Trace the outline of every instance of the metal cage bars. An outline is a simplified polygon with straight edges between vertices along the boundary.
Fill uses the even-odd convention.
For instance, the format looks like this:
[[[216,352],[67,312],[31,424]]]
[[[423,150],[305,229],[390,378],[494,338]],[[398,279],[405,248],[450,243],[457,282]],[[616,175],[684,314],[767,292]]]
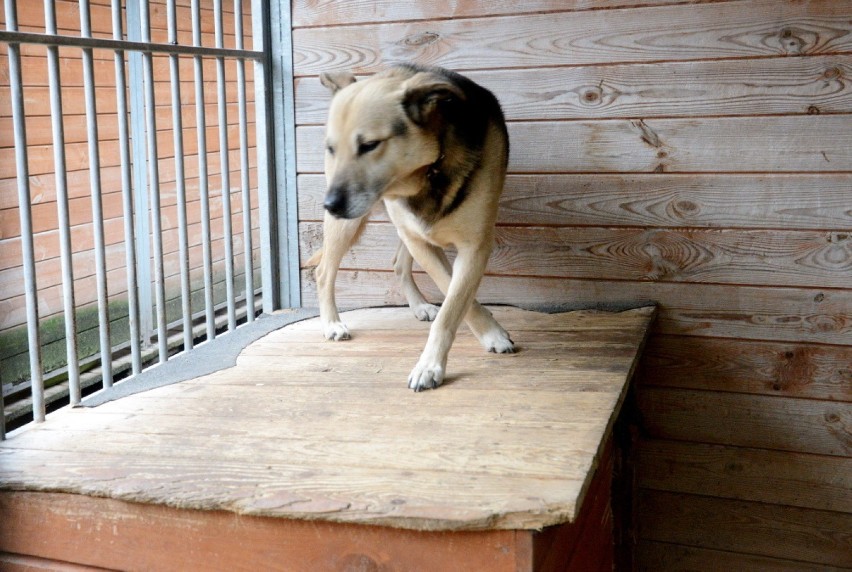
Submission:
[[[152,43],[148,0],[127,0],[127,27],[138,21],[140,41],[123,39],[121,0],[111,1],[112,39],[92,36],[89,0],[80,1],[80,36],[58,35],[54,0],[44,0],[45,34],[18,31],[16,0],[4,0],[7,29],[0,31],[0,41],[7,43],[14,135],[33,410],[34,421],[44,421],[45,406],[29,176],[20,44],[46,45],[52,133],[70,401],[73,405],[81,400],[68,196],[58,47],[75,47],[81,50],[87,131],[97,295],[101,372],[104,388],[113,382],[100,163],[93,53],[94,48],[114,51],[122,207],[128,297],[131,367],[133,376],[142,370],[142,343],[150,337],[144,326],[144,313],[152,310],[138,298],[139,264],[148,265],[133,245],[148,238],[139,225],[139,194],[149,200],[157,317],[158,361],[168,360],[168,328],[165,310],[163,251],[153,66],[153,54],[168,54],[175,161],[183,347],[191,350],[193,342],[190,296],[185,174],[180,88],[179,56],[192,56],[197,126],[204,286],[204,316],[208,341],[216,336],[207,159],[203,58],[215,58],[225,246],[226,313],[228,331],[236,327],[233,251],[230,205],[231,190],[227,122],[225,60],[236,60],[239,134],[240,190],[242,194],[246,319],[254,320],[255,293],[252,256],[251,211],[245,60],[254,62],[256,142],[261,239],[263,311],[298,305],[298,289],[282,280],[295,275],[287,256],[296,241],[295,227],[278,228],[295,218],[295,188],[279,188],[274,182],[278,159],[269,159],[273,136],[266,119],[275,115],[266,94],[269,80],[274,77],[292,91],[291,68],[271,73],[265,55],[281,41],[270,40],[269,4],[261,0],[252,0],[254,50],[244,49],[242,17],[235,17],[236,48],[225,48],[221,0],[214,0],[215,48],[202,46],[199,0],[191,0],[192,46],[177,44],[176,0],[166,0],[168,44]],[[133,171],[146,168],[134,159],[131,143],[134,135],[127,117],[133,115],[133,103],[128,104],[125,53],[141,53],[147,177],[134,176]],[[234,0],[234,15],[242,15],[242,0]],[[285,253],[269,252],[284,243]],[[292,133],[287,138],[287,148],[293,150]],[[286,170],[285,181],[293,177],[293,170]],[[286,12],[275,2],[274,10]],[[138,183],[147,179],[147,189]]]

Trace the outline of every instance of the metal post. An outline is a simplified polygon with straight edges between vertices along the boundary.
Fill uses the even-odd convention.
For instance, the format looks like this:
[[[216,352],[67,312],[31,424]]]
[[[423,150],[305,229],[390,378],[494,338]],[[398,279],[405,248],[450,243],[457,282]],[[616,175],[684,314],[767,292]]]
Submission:
[[[20,57],[20,46],[16,44],[8,44],[9,73],[17,181],[22,254],[25,294],[33,417],[36,422],[44,422],[45,414],[44,390],[35,266],[27,149],[23,88]],[[12,31],[17,30],[16,0],[5,0],[6,29]],[[2,403],[3,397],[0,388],[0,416],[4,416]]]
[[[143,55],[143,80],[145,84],[145,104],[146,134],[148,157],[148,170],[151,207],[152,234],[154,250],[155,297],[157,310],[157,331],[159,358],[160,364],[168,360],[168,345],[166,323],[164,281],[161,210],[160,205],[160,186],[159,173],[154,90],[153,81],[153,54],[146,51]],[[143,42],[150,42],[149,6],[147,0],[141,0],[139,12]]]
[[[246,102],[245,62],[241,59],[236,59],[237,73],[238,110],[240,149],[241,186],[242,198],[244,250],[245,296],[247,322],[252,322],[254,318],[254,286],[252,250],[252,231],[248,144],[248,136]],[[242,0],[234,0],[234,7],[236,48],[243,49],[244,45],[242,15]]]
[[[268,177],[269,193],[263,201],[269,201],[269,210],[262,223],[270,227],[266,240],[270,240],[270,248],[266,251],[271,258],[263,260],[265,264],[274,264],[273,276],[276,280],[272,287],[278,290],[279,300],[277,306],[297,307],[301,306],[298,248],[298,231],[296,185],[295,142],[295,124],[291,20],[290,3],[284,0],[272,0],[270,17],[260,25],[269,27],[269,45],[264,46],[270,54],[271,75],[266,78],[270,82],[265,86],[269,95],[263,94],[271,107],[267,111],[273,130],[271,146],[265,150],[272,156],[274,164],[270,171],[275,177]],[[260,32],[261,28],[255,30],[255,38]],[[254,6],[262,2],[255,0]]]
[[[202,248],[206,328],[207,340],[212,340],[216,337],[213,294],[211,238],[206,133],[206,114],[203,81],[203,60],[197,54],[194,58],[194,78],[198,156],[199,168],[199,188],[201,208]],[[191,0],[191,10],[193,46],[201,47],[201,28],[199,0]]]
[[[170,84],[172,95],[172,106],[175,164],[177,213],[178,213],[179,259],[181,282],[181,301],[183,328],[184,352],[193,348],[192,321],[187,226],[186,197],[184,162],[183,131],[179,67],[179,56],[172,53],[169,57],[170,71]],[[168,43],[177,45],[177,29],[175,0],[168,0],[167,8],[168,34]]]
[[[96,99],[95,94],[93,54],[91,48],[83,48],[82,55],[85,105],[86,111],[90,179],[93,221],[92,228],[94,242],[96,273],[96,285],[98,305],[99,333],[102,379],[103,387],[111,387],[113,383],[109,312],[108,308],[109,302],[107,280],[101,181]],[[90,9],[89,0],[80,0],[79,6],[82,37],[91,37]],[[79,388],[72,388],[70,399],[72,405],[79,404],[81,397]]]
[[[70,395],[80,395],[79,365],[77,351],[77,341],[72,254],[70,231],[64,132],[58,50],[58,46],[48,46],[47,51],[48,74],[50,97],[52,135],[59,234],[66,344],[66,354]],[[57,35],[56,17],[53,0],[44,0],[45,23],[46,34]]]
[[[139,307],[137,283],[136,239],[134,231],[133,198],[131,179],[130,143],[129,136],[124,54],[124,50],[115,50],[114,58],[115,66],[117,106],[117,114],[119,141],[125,246],[125,258],[127,282],[129,334],[131,351],[132,372],[134,376],[141,372],[141,356],[139,322]],[[111,0],[113,39],[122,40],[122,17],[121,0]]]
[[[132,163],[134,198],[134,210],[136,235],[140,238],[134,241],[135,247],[136,268],[139,308],[138,312],[139,320],[140,341],[145,348],[150,347],[152,333],[154,329],[153,319],[154,307],[152,287],[150,238],[151,234],[149,212],[148,176],[146,150],[145,100],[143,91],[131,82],[130,97],[130,131],[132,146]],[[142,36],[139,0],[127,0],[126,8],[127,30],[128,40],[141,41]],[[129,53],[128,62],[129,78],[143,78],[142,52],[134,51]]]
[[[224,233],[224,249],[227,314],[229,331],[233,331],[236,327],[236,320],[234,290],[234,278],[231,204],[229,152],[227,114],[227,101],[225,81],[225,62],[223,57],[216,57],[217,71],[217,98],[221,176],[222,210]],[[220,49],[224,47],[223,38],[223,25],[222,0],[214,0],[214,22],[215,46]]]

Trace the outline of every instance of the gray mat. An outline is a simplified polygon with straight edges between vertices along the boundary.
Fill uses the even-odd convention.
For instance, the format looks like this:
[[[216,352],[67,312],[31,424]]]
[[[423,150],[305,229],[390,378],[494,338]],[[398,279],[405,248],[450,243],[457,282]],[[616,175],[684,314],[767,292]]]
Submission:
[[[250,324],[244,325],[232,332],[219,336],[210,343],[206,343],[188,352],[180,354],[163,364],[144,371],[135,377],[92,395],[81,402],[82,407],[94,407],[120,398],[152,389],[211,374],[223,369],[233,367],[240,352],[252,342],[284,326],[319,315],[317,309],[296,309],[270,315],[263,315]]]

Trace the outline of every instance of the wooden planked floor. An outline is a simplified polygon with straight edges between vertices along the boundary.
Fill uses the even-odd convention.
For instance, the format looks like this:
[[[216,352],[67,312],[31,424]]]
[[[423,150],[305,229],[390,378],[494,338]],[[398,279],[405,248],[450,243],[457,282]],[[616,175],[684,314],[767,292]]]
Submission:
[[[599,458],[603,441],[617,413],[654,311],[650,307],[618,313],[577,312],[549,315],[502,307],[492,309],[521,350],[513,355],[487,354],[463,327],[449,357],[447,383],[437,390],[413,394],[405,381],[426,339],[428,324],[417,322],[406,308],[364,309],[343,314],[354,339],[342,343],[323,342],[316,318],[284,327],[244,349],[234,368],[87,409],[66,410],[50,416],[48,422],[22,430],[0,445],[0,489],[73,493],[182,508],[226,511],[251,515],[370,524],[421,530],[533,529],[575,520]]]

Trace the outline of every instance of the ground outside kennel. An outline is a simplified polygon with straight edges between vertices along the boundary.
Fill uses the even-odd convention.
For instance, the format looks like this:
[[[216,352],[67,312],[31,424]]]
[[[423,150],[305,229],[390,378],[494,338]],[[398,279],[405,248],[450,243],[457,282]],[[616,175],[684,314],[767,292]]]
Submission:
[[[128,570],[565,570],[611,570],[615,556],[612,503],[613,465],[618,454],[612,431],[655,309],[648,307],[616,313],[584,311],[550,315],[499,306],[492,309],[521,350],[513,355],[486,354],[469,331],[461,331],[451,352],[448,381],[438,390],[413,393],[405,381],[429,329],[405,308],[364,309],[343,314],[355,339],[337,343],[322,341],[317,318],[300,321],[259,338],[242,351],[232,367],[89,407],[64,410],[38,425],[26,427],[0,446],[0,510],[5,517],[0,540],[0,562],[10,570],[73,563],[89,567]],[[184,355],[183,371],[195,369],[199,351]]]

